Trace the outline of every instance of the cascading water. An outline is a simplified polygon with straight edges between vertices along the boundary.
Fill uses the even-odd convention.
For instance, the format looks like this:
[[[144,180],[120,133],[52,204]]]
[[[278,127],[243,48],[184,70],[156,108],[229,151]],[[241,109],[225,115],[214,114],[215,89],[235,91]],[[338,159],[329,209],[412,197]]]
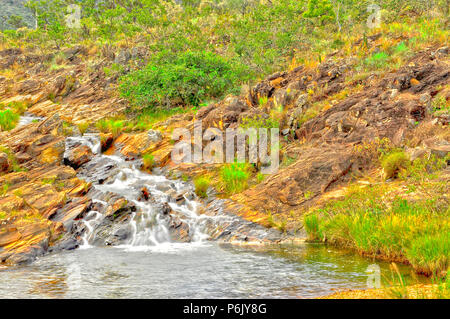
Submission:
[[[17,125],[17,127],[27,125],[35,121],[41,122],[44,118],[43,117],[39,117],[29,113],[25,113],[25,114],[21,116]]]
[[[91,149],[94,156],[90,163],[94,168],[88,167],[80,170],[79,177],[92,183],[93,189],[90,193],[95,206],[104,206],[108,203],[102,199],[111,194],[119,195],[136,208],[128,222],[128,237],[117,246],[132,249],[139,249],[151,246],[165,245],[174,241],[170,232],[174,217],[179,224],[175,226],[186,225],[189,239],[182,242],[200,242],[209,237],[201,230],[204,220],[212,217],[198,215],[197,210],[199,203],[196,201],[192,186],[185,182],[169,180],[165,176],[152,175],[139,171],[140,161],[127,161],[118,156],[101,154],[101,145],[98,136],[91,134],[86,134],[80,137],[67,137],[65,158],[72,147],[83,145],[87,146]],[[106,216],[93,208],[81,221],[84,228],[81,248],[89,248],[97,235],[96,231]],[[102,172],[109,169],[108,173],[101,177]],[[142,198],[144,188],[146,193],[146,199]]]

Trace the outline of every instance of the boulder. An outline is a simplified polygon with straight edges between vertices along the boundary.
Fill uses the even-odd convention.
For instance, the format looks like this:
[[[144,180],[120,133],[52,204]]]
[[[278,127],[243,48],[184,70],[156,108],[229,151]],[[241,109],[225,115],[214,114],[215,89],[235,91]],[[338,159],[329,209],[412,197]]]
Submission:
[[[91,149],[87,146],[85,145],[81,145],[79,146],[74,148],[67,151],[64,156],[64,164],[67,165],[71,166],[72,168],[77,169],[84,164],[90,161],[93,157],[94,156]]]

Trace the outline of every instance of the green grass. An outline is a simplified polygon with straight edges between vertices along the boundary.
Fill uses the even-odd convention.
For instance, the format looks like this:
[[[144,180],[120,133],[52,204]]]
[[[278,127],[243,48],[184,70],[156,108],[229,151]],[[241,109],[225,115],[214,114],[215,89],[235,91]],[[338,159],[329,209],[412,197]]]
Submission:
[[[273,215],[269,212],[268,217],[267,215],[267,220],[269,224],[269,226],[277,229],[282,232],[285,232],[286,230],[286,226],[287,222],[285,221],[277,222]]]
[[[195,191],[198,196],[202,198],[206,198],[207,196],[207,191],[211,184],[211,181],[209,177],[205,177],[201,176],[194,179]]]
[[[3,111],[0,111],[0,130],[3,131],[7,131],[11,130],[16,127],[19,121],[20,115],[16,113],[9,109],[7,109]]]
[[[444,195],[447,189],[445,183],[438,183],[427,186],[434,197],[409,200],[399,197],[389,200],[389,187],[383,184],[377,186],[351,189],[345,199],[329,202],[322,208],[314,210],[305,216],[304,221],[305,228],[311,240],[319,240],[341,247],[352,248],[363,254],[393,260],[408,261],[418,272],[430,275],[444,271],[450,266],[450,236],[450,212]]]
[[[179,107],[175,107],[170,109],[148,109],[142,110],[136,118],[132,123],[133,127],[133,130],[139,131],[143,131],[148,130],[153,128],[154,124],[161,122],[169,118],[174,115],[187,113],[191,111],[196,111],[197,108]]]
[[[109,119],[101,119],[96,123],[96,127],[100,132],[105,133],[110,133],[112,134],[114,138],[116,138],[122,133],[125,128],[125,121],[121,120]]]
[[[373,54],[364,60],[364,65],[370,70],[374,70],[381,69],[386,66],[389,60],[390,56],[385,52],[378,52]]]
[[[232,194],[240,192],[244,190],[248,187],[248,181],[250,176],[249,167],[248,163],[231,163],[233,164],[228,164],[223,167],[220,172],[220,176],[225,190],[228,194]]]
[[[0,189],[0,195],[3,196],[7,193],[11,185],[11,184],[7,182],[3,184]]]

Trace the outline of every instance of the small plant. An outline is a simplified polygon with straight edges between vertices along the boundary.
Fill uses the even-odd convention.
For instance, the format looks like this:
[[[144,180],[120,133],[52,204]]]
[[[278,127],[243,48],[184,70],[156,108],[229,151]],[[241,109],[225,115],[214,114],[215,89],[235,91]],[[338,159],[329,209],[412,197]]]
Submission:
[[[250,175],[248,167],[248,164],[244,163],[235,163],[231,164],[228,164],[221,169],[220,175],[226,192],[231,194],[240,192],[244,190],[248,187],[248,180]]]
[[[268,216],[267,217],[267,221],[269,224],[269,226],[277,229],[282,232],[285,232],[286,230],[286,221],[277,222],[271,213],[269,212]]]
[[[259,101],[259,106],[262,107],[266,105],[268,101],[268,97],[266,96],[262,96],[264,97],[260,97],[258,101]]]
[[[322,237],[319,230],[319,218],[317,214],[309,214],[305,216],[304,217],[304,225],[309,237],[309,240],[312,240],[317,239]]]
[[[0,131],[7,131],[11,130],[17,126],[19,119],[19,114],[15,113],[10,109],[7,109],[3,111],[0,111]]]
[[[96,127],[100,132],[104,133],[108,133],[108,132],[112,134],[114,138],[116,138],[121,134],[124,129],[124,121],[120,120],[108,119],[101,119],[96,123]]]
[[[63,135],[65,136],[69,136],[73,135],[73,128],[70,123],[69,123],[65,121],[64,121],[62,125]]]
[[[407,169],[410,163],[410,161],[406,153],[402,150],[398,150],[391,153],[389,153],[381,157],[381,165],[383,169],[385,179],[388,179],[397,177],[399,173],[403,170]]]
[[[150,171],[154,167],[155,163],[154,156],[148,153],[143,155],[143,168]]]
[[[89,122],[81,122],[77,124],[78,129],[83,136],[84,134],[87,130],[89,128],[90,124]]]
[[[258,183],[260,183],[265,179],[265,175],[260,172],[259,172],[256,177]]]
[[[23,170],[18,163],[16,157],[15,157],[13,152],[7,147],[2,145],[0,145],[0,153],[4,153],[7,155],[9,164],[10,164],[10,171],[18,172]]]
[[[121,121],[111,121],[110,124],[109,128],[114,138],[118,137],[121,133],[123,129],[124,125],[125,124]]]
[[[100,119],[95,125],[98,130],[102,133],[108,133],[108,120],[104,119]]]
[[[389,59],[389,55],[385,52],[379,52],[373,54],[369,57],[364,60],[364,64],[370,69],[380,69],[384,67],[387,63]]]
[[[206,198],[207,196],[207,191],[210,186],[211,182],[209,177],[200,176],[200,177],[194,179],[194,181],[195,191],[198,196],[202,198]]]
[[[7,182],[3,184],[0,191],[0,195],[3,196],[7,193],[9,188],[10,188],[11,184]]]
[[[51,177],[47,178],[43,178],[41,182],[45,185],[45,184],[49,184],[51,185],[55,183],[56,179],[56,177]]]

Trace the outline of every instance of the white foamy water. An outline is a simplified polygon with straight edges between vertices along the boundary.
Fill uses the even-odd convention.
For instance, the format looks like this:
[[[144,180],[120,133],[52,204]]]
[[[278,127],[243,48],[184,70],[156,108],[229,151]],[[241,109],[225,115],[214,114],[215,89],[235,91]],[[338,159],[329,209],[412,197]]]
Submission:
[[[104,158],[106,165],[113,165],[119,169],[114,174],[113,179],[102,184],[93,182],[93,186],[97,192],[93,193],[100,197],[104,194],[113,193],[121,196],[134,205],[138,210],[133,213],[129,223],[132,229],[132,234],[128,242],[117,246],[132,251],[154,250],[161,251],[167,251],[179,249],[188,249],[194,243],[200,243],[209,237],[202,230],[202,221],[206,218],[197,214],[198,203],[195,199],[191,185],[180,181],[169,180],[163,176],[153,175],[142,172],[135,161],[126,161],[120,157],[101,154],[101,147],[99,137],[93,134],[86,134],[82,136],[67,138],[65,156],[69,151],[69,147],[84,145],[88,146],[99,160]],[[173,243],[171,237],[168,217],[161,213],[161,208],[164,204],[168,205],[174,215],[189,226],[190,243]],[[96,211],[90,211],[81,222],[85,225],[81,249],[92,248],[91,242],[94,238],[95,230],[105,216]],[[142,186],[148,190],[151,200],[145,201],[140,199]],[[179,197],[183,196],[179,203],[169,196],[168,191]],[[107,204],[103,200],[94,197],[93,201],[103,204]]]

